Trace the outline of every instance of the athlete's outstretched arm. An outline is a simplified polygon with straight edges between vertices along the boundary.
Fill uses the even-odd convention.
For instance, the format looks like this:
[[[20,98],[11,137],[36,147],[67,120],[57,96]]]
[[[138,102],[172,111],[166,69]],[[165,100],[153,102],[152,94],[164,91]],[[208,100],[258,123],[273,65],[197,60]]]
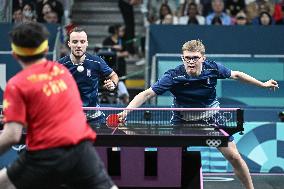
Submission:
[[[131,101],[127,107],[128,108],[135,108],[139,107],[148,100],[156,96],[157,96],[155,92],[151,89],[153,88],[149,88],[145,90],[136,95],[132,101]],[[119,115],[122,120],[126,118],[127,114],[131,111],[127,110],[122,111]]]
[[[231,71],[231,77],[229,78],[233,79],[238,80],[255,85],[260,87],[267,88],[271,88],[275,90],[277,88],[279,88],[277,81],[271,79],[265,82],[262,82],[247,74],[239,71]]]
[[[137,95],[134,98],[129,104],[127,107],[128,108],[135,108],[139,107],[148,100],[156,96],[156,93],[151,89],[153,88],[149,88],[141,92]]]
[[[0,155],[4,153],[7,150],[13,145],[18,143],[20,140],[22,135],[22,131],[23,125],[19,123],[13,122],[9,122],[4,125],[4,129],[3,129],[1,134],[0,135]]]

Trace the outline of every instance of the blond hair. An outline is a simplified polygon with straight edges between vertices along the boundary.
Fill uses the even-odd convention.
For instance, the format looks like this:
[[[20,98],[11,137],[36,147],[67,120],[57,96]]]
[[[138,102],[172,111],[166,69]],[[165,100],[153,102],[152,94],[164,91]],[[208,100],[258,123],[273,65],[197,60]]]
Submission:
[[[197,39],[199,40],[195,40],[187,41],[187,42],[183,44],[182,48],[182,52],[186,51],[193,52],[200,52],[203,56],[205,53],[205,47],[201,40]]]

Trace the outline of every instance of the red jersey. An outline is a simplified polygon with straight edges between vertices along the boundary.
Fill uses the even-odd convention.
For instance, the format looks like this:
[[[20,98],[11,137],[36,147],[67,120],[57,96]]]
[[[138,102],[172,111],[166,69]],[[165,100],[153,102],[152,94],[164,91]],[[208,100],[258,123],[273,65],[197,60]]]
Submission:
[[[47,62],[32,65],[20,72],[8,81],[4,94],[3,108],[4,116],[4,122],[18,122],[24,125],[27,129],[27,134],[26,141],[27,149],[31,151],[65,146],[74,145],[85,139],[95,140],[97,134],[88,126],[83,110],[79,92],[75,81],[70,73],[63,65],[50,61],[45,61]]]

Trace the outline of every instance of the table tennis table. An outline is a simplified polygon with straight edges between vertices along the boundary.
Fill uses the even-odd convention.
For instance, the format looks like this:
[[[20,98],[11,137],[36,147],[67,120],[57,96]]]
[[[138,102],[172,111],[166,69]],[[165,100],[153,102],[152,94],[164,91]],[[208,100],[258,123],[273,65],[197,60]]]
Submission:
[[[203,188],[201,161],[201,157],[200,152],[194,152],[186,151],[187,147],[194,146],[223,147],[228,145],[229,138],[232,134],[243,131],[243,110],[237,108],[199,109],[173,109],[173,108],[166,110],[158,108],[136,108],[127,118],[125,123],[115,128],[110,128],[104,123],[99,124],[89,121],[90,126],[96,131],[97,137],[95,145],[113,180],[121,187],[130,187],[134,188],[145,187],[165,187],[188,188],[199,189]],[[197,115],[202,118],[203,122],[198,123],[195,121],[184,124],[171,124],[170,119],[171,111],[198,111]],[[99,115],[102,111],[106,117],[110,114],[122,112],[126,108],[96,107],[84,108],[87,117]],[[207,123],[209,117],[217,115],[214,125]],[[24,142],[25,133],[24,135],[20,143]],[[209,112],[205,116],[204,111]]]
[[[197,113],[198,117],[203,117],[203,121],[196,121],[179,124],[172,124],[170,121],[172,111],[188,111],[188,109],[171,109],[168,112],[158,108],[136,108],[127,117],[126,122],[116,128],[110,128],[105,124],[93,124],[90,120],[90,124],[97,133],[97,139],[95,143],[97,149],[114,181],[121,187],[139,188],[140,187],[146,188],[163,187],[186,188],[199,189],[203,188],[201,160],[200,152],[187,151],[187,147],[196,146],[221,147],[227,146],[231,134],[243,131],[243,111],[240,109],[219,109],[206,115]],[[117,108],[106,108],[102,107],[96,110],[91,108],[85,108],[87,117],[93,113],[98,114],[97,110],[104,112],[106,117],[111,114],[120,112],[125,109]],[[218,114],[215,124],[208,123],[208,117]],[[204,109],[190,109],[190,111],[204,111]],[[212,110],[206,109],[207,112]]]
[[[109,128],[105,125],[93,126],[91,127],[97,132],[97,140],[95,145],[100,146],[108,146],[143,147],[147,146],[164,147],[178,147],[199,146],[222,147],[227,146],[229,138],[229,134],[222,129],[201,127],[202,128],[185,126],[171,125],[165,126],[153,125],[129,124],[126,126],[120,127],[114,128],[116,129]]]
[[[196,146],[205,146],[216,147],[227,146],[230,135],[243,131],[243,110],[236,108],[219,108],[215,109],[211,108],[132,108],[130,113],[127,117],[126,122],[115,128],[109,128],[106,123],[98,124],[89,119],[89,122],[92,127],[98,134],[96,145],[102,145],[135,146],[177,147]],[[100,115],[102,111],[106,116],[119,113],[127,108],[98,107],[94,108],[90,107],[84,107],[87,118],[90,117]],[[183,123],[174,124],[170,121],[172,111],[187,112],[193,115],[195,121],[187,121]],[[212,121],[212,117],[214,117],[213,123]]]

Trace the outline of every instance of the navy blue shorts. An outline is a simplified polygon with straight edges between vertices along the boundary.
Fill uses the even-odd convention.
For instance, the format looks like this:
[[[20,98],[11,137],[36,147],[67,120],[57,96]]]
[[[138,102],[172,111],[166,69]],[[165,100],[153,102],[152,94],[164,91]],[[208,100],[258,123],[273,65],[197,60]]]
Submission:
[[[69,189],[110,189],[114,184],[106,172],[104,166],[97,153],[92,141],[84,141],[79,144],[74,146],[50,149],[31,152],[29,151],[24,151],[20,153],[19,157],[11,166],[7,168],[7,173],[10,180],[15,185],[17,189],[43,189],[60,188],[58,187],[64,185]]]
[[[191,125],[196,125],[200,124],[207,125],[213,127],[217,128],[215,129],[222,128],[225,132],[226,130],[226,126],[224,125],[220,127],[221,126],[217,125],[215,119],[214,120],[211,116],[209,119],[205,120],[188,121],[180,119],[179,117],[173,116],[173,118],[171,120],[171,124],[174,125],[179,125],[177,126],[184,125],[182,126]],[[230,142],[234,141],[234,137],[231,135],[230,134],[228,141],[229,139],[229,143]]]

